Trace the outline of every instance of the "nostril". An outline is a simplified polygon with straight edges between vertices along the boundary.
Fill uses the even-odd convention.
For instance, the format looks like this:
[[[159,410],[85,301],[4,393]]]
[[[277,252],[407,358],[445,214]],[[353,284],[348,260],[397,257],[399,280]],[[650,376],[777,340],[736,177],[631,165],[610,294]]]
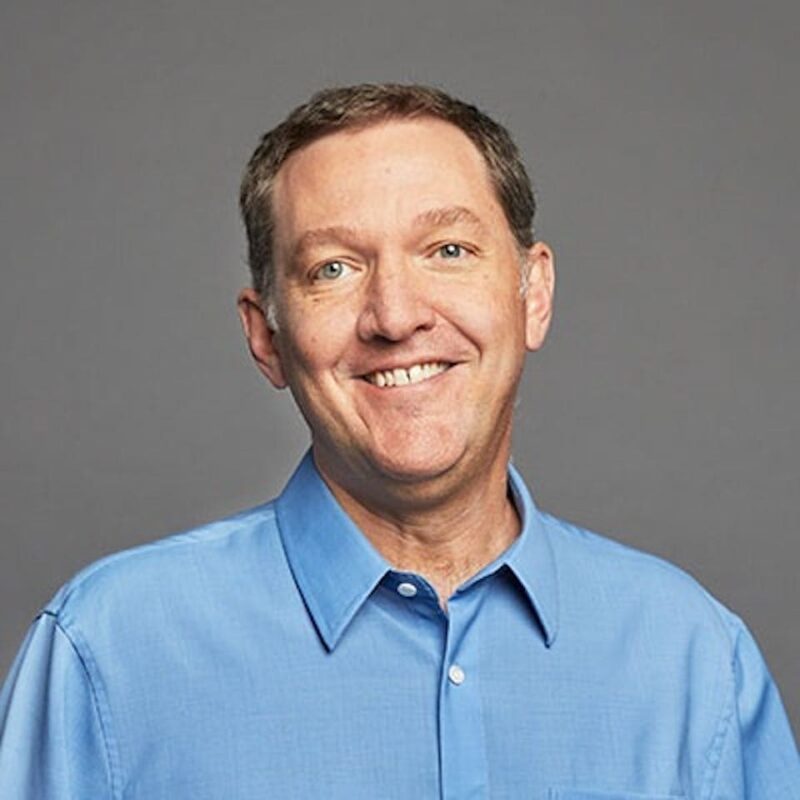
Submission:
[[[397,298],[388,302],[370,303],[364,308],[359,320],[359,333],[363,339],[380,339],[395,342],[405,339],[421,329],[430,329],[435,323],[435,316],[431,308],[425,302],[405,302]]]

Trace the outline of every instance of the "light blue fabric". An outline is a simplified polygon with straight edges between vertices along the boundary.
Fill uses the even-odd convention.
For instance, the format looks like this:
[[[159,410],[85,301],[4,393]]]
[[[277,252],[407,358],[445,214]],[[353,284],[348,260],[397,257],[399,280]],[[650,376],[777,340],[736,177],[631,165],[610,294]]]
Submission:
[[[457,590],[444,615],[424,578],[393,571],[346,517],[306,456],[279,500],[206,527],[107,558],[83,571],[59,592],[34,623],[0,696],[0,797],[4,800],[263,800],[267,798],[605,800],[663,798],[785,800],[800,798],[800,764],[781,702],[754,642],[742,623],[680,570],[537,511],[518,473],[510,469],[510,486],[524,522],[522,534],[506,553]]]

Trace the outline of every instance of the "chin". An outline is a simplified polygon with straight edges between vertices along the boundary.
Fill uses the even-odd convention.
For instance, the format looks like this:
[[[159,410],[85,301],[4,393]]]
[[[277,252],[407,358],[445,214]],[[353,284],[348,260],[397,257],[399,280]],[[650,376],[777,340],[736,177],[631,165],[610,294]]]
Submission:
[[[393,480],[404,483],[417,483],[436,479],[446,474],[458,464],[464,453],[464,448],[453,442],[435,442],[417,440],[412,443],[396,444],[391,447],[382,447],[372,451],[369,459],[376,471]]]

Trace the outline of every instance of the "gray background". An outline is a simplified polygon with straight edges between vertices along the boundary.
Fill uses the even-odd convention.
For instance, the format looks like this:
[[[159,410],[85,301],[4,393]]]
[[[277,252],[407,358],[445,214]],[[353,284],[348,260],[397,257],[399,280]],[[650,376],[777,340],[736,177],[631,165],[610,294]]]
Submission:
[[[0,152],[2,223],[0,500],[4,518],[0,550],[0,670],[4,673],[34,612],[72,572],[96,557],[258,503],[278,491],[306,444],[306,434],[287,396],[270,390],[249,363],[235,317],[234,292],[247,280],[235,200],[240,171],[259,134],[320,85],[386,79],[431,82],[479,103],[512,128],[532,168],[542,205],[538,232],[555,248],[560,268],[555,325],[547,347],[530,360],[520,403],[515,453],[543,508],[678,562],[746,620],[758,636],[797,728],[800,723],[800,629],[797,612],[800,410],[800,273],[797,266],[800,12],[795,3],[517,2],[264,2],[18,2],[0,10]]]

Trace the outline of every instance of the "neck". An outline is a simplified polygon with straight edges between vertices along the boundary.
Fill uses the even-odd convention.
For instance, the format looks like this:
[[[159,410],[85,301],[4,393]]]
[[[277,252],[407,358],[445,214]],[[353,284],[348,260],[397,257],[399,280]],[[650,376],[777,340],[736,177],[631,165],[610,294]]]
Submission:
[[[393,492],[373,492],[368,495],[347,490],[317,461],[318,468],[340,504],[372,544],[396,570],[420,574],[434,587],[443,607],[456,588],[507,549],[520,532],[520,522],[507,490],[507,469],[508,453],[504,452],[494,465],[470,482],[432,502],[429,493],[423,493],[424,502],[414,503],[407,489],[403,503],[377,502],[375,498],[393,497]]]

